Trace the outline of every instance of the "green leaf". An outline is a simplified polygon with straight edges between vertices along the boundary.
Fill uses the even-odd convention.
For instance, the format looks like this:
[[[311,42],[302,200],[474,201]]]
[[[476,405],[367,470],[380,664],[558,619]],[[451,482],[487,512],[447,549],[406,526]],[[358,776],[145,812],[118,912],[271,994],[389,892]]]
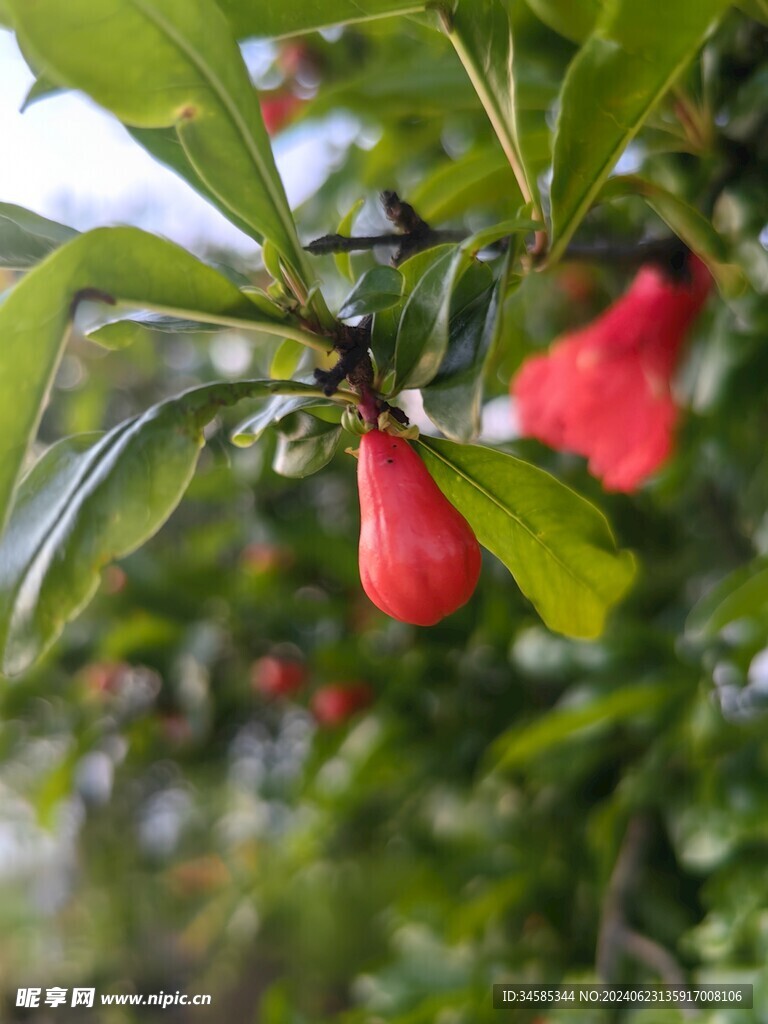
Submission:
[[[628,551],[618,551],[606,519],[595,507],[547,473],[511,455],[476,445],[465,445],[421,437],[418,442],[429,471],[450,502],[467,518],[479,541],[508,567],[524,595],[532,602],[548,627],[553,630],[572,637],[593,638],[601,634],[607,612],[628,590],[634,575],[634,559]]]
[[[768,611],[768,566],[764,560],[757,560],[751,564],[740,568],[723,579],[693,607],[686,624],[686,632],[695,639],[711,638],[731,623],[743,619],[763,619]]]
[[[494,742],[488,759],[492,768],[499,770],[518,768],[587,730],[603,726],[610,726],[646,713],[654,713],[665,706],[674,692],[669,685],[626,685],[619,689],[574,707],[556,708],[530,724],[515,726],[505,732]]]
[[[344,301],[338,315],[339,319],[345,319],[366,314],[375,313],[392,307],[401,299],[403,288],[403,276],[396,268],[385,266],[377,266],[364,273]]]
[[[456,290],[451,306],[448,349],[436,377],[422,392],[424,410],[436,426],[447,436],[455,441],[468,442],[480,432],[480,416],[485,364],[500,327],[500,295],[503,284],[501,277],[494,286],[489,269],[484,264],[474,264],[467,272]]]
[[[496,147],[468,153],[439,167],[416,186],[409,198],[424,220],[440,222],[462,214],[470,209],[505,198],[510,205],[523,202],[515,177],[504,155]]]
[[[42,75],[37,77],[29,89],[24,99],[20,108],[20,112],[23,113],[31,106],[38,101],[58,94],[64,91],[61,86]]]
[[[90,340],[109,350],[120,350],[133,344],[142,339],[154,340],[156,333],[165,334],[191,333],[195,334],[220,332],[221,326],[214,323],[202,323],[197,321],[162,315],[146,313],[118,319],[108,319],[85,329],[84,334]]]
[[[346,236],[350,236],[352,232],[355,219],[358,213],[365,203],[365,198],[361,198],[355,201],[339,223],[335,233]],[[355,277],[351,265],[351,253],[346,252],[334,254],[334,261],[340,274],[352,283],[354,283]]]
[[[160,128],[142,128],[127,126],[130,135],[155,159],[178,174],[199,194],[209,202],[246,235],[253,235],[252,227],[243,219],[237,216],[225,202],[207,185],[190,160],[174,127]]]
[[[470,257],[452,245],[445,254],[433,263],[415,286],[403,310],[398,330],[395,351],[396,386],[398,390],[423,387],[433,379],[439,368],[447,347],[451,295],[456,281],[470,263]]]
[[[649,113],[697,52],[712,26],[727,7],[727,0],[699,0],[694,4],[668,2],[664,0],[614,0],[605,10],[596,27],[572,63],[563,84],[555,138],[551,192],[552,228],[551,261],[559,258],[623,150],[639,130]]]
[[[297,369],[305,350],[300,344],[291,339],[285,339],[279,346],[275,352],[270,365],[270,377],[277,380],[291,378]]]
[[[311,384],[298,381],[275,382],[274,395],[258,411],[247,418],[233,431],[231,439],[233,443],[241,447],[248,447],[257,441],[268,428],[278,423],[287,416],[305,408],[334,404],[332,400],[325,397],[319,389]],[[337,392],[341,397],[345,392]]]
[[[392,307],[374,315],[371,337],[371,346],[379,372],[384,373],[388,370],[394,357],[398,328],[406,305],[416,285],[434,264],[456,248],[449,245],[442,245],[417,254],[403,262],[398,268],[403,280],[401,299]]]
[[[605,0],[533,0],[526,0],[529,6],[540,20],[559,34],[575,42],[581,42],[592,32],[605,4]]]
[[[36,264],[56,248],[73,238],[78,234],[75,230],[34,213],[22,207],[11,204],[0,203],[0,267],[7,269],[24,270]]]
[[[20,484],[18,499],[0,545],[0,666],[5,674],[14,675],[25,670],[60,634],[65,624],[83,609],[97,589],[102,567],[136,549],[157,531],[179,502],[191,478],[203,442],[202,427],[215,416],[219,408],[248,397],[269,392],[274,382],[259,381],[205,386],[158,405],[104,434],[77,435],[52,446]]]
[[[13,490],[29,443],[35,431],[69,331],[77,302],[83,298],[101,299],[111,306],[123,302],[187,317],[283,332],[286,325],[266,319],[249,299],[222,276],[176,245],[133,228],[98,229],[74,238],[43,261],[18,284],[0,307],[0,335],[4,341],[0,353],[0,524],[5,522]]]
[[[442,117],[447,108],[455,112],[476,110],[477,98],[464,71],[450,50],[443,54],[431,53],[428,61],[415,63],[412,50],[406,49],[401,54],[388,50],[377,58],[373,52],[360,72],[346,76],[337,83],[328,83],[304,110],[306,116],[320,116],[339,109],[349,110],[367,118],[374,109],[377,119],[394,127],[405,119]]]
[[[737,0],[736,6],[750,17],[765,24],[768,24],[768,0]]]
[[[747,287],[747,281],[743,271],[737,264],[728,261],[728,252],[724,241],[708,219],[692,206],[660,186],[639,176],[629,175],[611,178],[602,189],[600,199],[612,199],[632,195],[640,195],[682,241],[706,263],[723,294],[729,297],[741,296]]]
[[[503,0],[460,0],[452,13],[446,16],[446,25],[449,36],[487,114],[516,178],[525,203],[531,203],[536,210],[540,205],[535,177],[529,164],[524,138],[520,131],[518,97],[518,74],[514,24],[511,10]]]
[[[439,369],[448,346],[450,310],[453,291],[478,252],[504,237],[540,227],[540,223],[524,218],[515,218],[486,228],[467,238],[458,246],[443,246],[413,287],[400,317],[395,352],[396,390],[424,387],[432,381]]]
[[[427,1],[417,2],[410,0],[293,0],[289,3],[260,2],[255,4],[252,0],[218,0],[230,20],[238,38],[250,36],[276,37],[307,33],[314,30],[331,26],[374,19],[396,14],[416,13],[424,10]]]
[[[277,429],[278,439],[275,455],[273,461],[273,469],[280,475],[291,478],[303,478],[312,474],[323,468],[333,457],[337,449],[341,435],[341,427],[337,424],[325,422],[307,413],[297,412],[283,419]]]
[[[522,232],[538,231],[544,227],[542,222],[523,217],[517,217],[490,226],[481,230],[470,236],[461,243],[461,249],[465,252],[473,255],[506,237]]]
[[[83,90],[130,126],[151,129],[174,127],[186,156],[205,185],[255,238],[269,237],[289,265],[308,282],[309,274],[262,119],[258,100],[230,26],[214,0],[111,0],[100,16],[94,16],[93,0],[33,0],[9,0],[18,34],[36,64],[53,81]]]

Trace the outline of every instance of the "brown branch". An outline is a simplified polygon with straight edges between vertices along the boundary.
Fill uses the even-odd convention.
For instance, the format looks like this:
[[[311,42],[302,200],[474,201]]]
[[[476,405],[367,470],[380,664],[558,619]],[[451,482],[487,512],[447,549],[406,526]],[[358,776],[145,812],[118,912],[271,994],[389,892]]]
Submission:
[[[667,984],[686,984],[685,972],[670,951],[654,940],[638,932],[629,925],[626,918],[626,906],[634,889],[644,850],[648,840],[650,824],[646,817],[638,815],[629,821],[608,885],[599,928],[596,953],[596,971],[604,983],[615,981],[620,956],[624,954],[644,965]],[[696,1017],[696,1011],[680,1007],[682,1015],[687,1018]]]
[[[458,230],[434,230],[422,219],[411,205],[404,201],[393,191],[383,191],[380,196],[385,215],[395,227],[395,231],[372,236],[358,236],[352,237],[336,234],[326,235],[311,242],[303,248],[311,254],[318,255],[369,250],[381,245],[397,247],[391,258],[392,264],[396,266],[412,255],[444,243],[461,241],[466,237],[466,232]]]
[[[591,243],[572,243],[567,247],[563,257],[564,260],[579,261],[605,262],[625,267],[636,267],[649,263],[657,264],[660,268],[675,276],[685,275],[689,249],[677,236],[667,238],[642,240],[630,243],[625,242],[602,241]]]

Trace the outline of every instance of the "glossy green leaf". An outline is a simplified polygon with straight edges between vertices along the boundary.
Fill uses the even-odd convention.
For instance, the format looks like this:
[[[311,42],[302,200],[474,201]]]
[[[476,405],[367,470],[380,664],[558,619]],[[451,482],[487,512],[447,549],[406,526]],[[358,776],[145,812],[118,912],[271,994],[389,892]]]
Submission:
[[[291,339],[285,339],[276,350],[270,364],[270,377],[277,380],[286,379],[293,377],[305,352],[304,348],[298,343]]]
[[[4,674],[15,675],[27,668],[60,634],[65,624],[82,610],[97,589],[102,568],[111,561],[132,552],[157,531],[177,505],[187,487],[204,441],[202,429],[222,407],[254,395],[269,393],[274,383],[260,381],[205,386],[163,403],[103,434],[76,435],[50,447],[21,483],[16,504],[0,545],[0,665]]]
[[[416,285],[434,264],[455,248],[453,246],[442,245],[417,254],[403,262],[398,269],[403,279],[402,296],[395,305],[374,315],[371,336],[371,346],[379,372],[386,372],[390,366],[394,356],[398,330],[404,309]]]
[[[504,238],[522,232],[532,232],[543,228],[543,223],[526,217],[516,217],[484,228],[470,236],[461,243],[461,249],[466,253],[475,254],[490,246]]]
[[[651,111],[695,54],[713,25],[728,5],[726,0],[699,0],[694,4],[650,0],[641,4],[633,0],[616,0],[608,4],[596,27],[572,63],[563,84],[555,138],[551,192],[552,238],[551,260],[559,258],[627,144],[634,137]]]
[[[517,59],[512,10],[503,0],[458,0],[456,7],[446,18],[448,34],[487,114],[516,178],[525,203],[532,203],[536,210],[539,206],[538,191],[535,178],[528,161],[525,143],[519,123]]]
[[[631,175],[612,178],[604,186],[600,198],[610,199],[639,194],[683,242],[706,263],[724,296],[734,297],[743,293],[748,285],[742,268],[729,260],[725,242],[709,220],[700,213],[697,209],[658,185],[638,176]]]
[[[34,213],[22,207],[11,204],[0,203],[0,267],[8,269],[25,270],[37,263],[55,249],[76,236],[78,231]]]
[[[480,430],[483,377],[486,359],[492,349],[500,324],[500,297],[502,279],[493,284],[490,272],[485,265],[477,264],[469,268],[455,294],[451,307],[448,349],[436,377],[422,392],[424,411],[443,434],[456,441],[467,442],[475,438]]]
[[[322,469],[333,457],[337,449],[341,436],[341,427],[337,424],[325,422],[307,413],[297,412],[283,419],[277,429],[278,440],[273,462],[273,469],[280,475],[291,478],[304,478]]]
[[[179,175],[197,192],[209,202],[246,235],[253,235],[253,230],[247,221],[235,214],[232,210],[206,183],[191,161],[180,139],[175,127],[157,128],[141,128],[127,125],[130,135],[158,161]]]
[[[768,566],[763,559],[757,561],[730,574],[705,595],[693,608],[686,623],[686,632],[695,639],[710,638],[732,623],[742,619],[764,618],[768,612]]]
[[[61,93],[63,89],[60,85],[48,79],[43,75],[37,77],[29,89],[24,99],[20,108],[20,112],[25,112],[31,106],[38,101]]]
[[[300,34],[335,25],[374,19],[397,14],[417,13],[424,10],[427,1],[417,2],[410,0],[293,0],[289,3],[259,2],[252,0],[219,0],[220,5],[229,18],[238,37],[256,36],[265,37],[276,37]]]
[[[315,385],[298,381],[274,382],[274,395],[256,411],[241,423],[232,433],[232,442],[241,447],[248,447],[257,441],[267,429],[279,423],[286,417],[300,410],[317,406],[334,404],[332,400],[325,397]],[[336,392],[340,398],[345,392]]]
[[[338,314],[340,320],[367,314],[375,313],[392,307],[401,299],[403,288],[403,276],[396,268],[385,266],[377,266],[364,273],[344,301]]]
[[[467,518],[479,541],[508,567],[524,595],[531,601],[549,628],[572,637],[593,638],[600,635],[609,609],[627,592],[634,575],[634,559],[628,551],[618,551],[606,519],[595,507],[547,473],[511,455],[476,445],[465,445],[421,437],[418,444],[430,472],[450,502]]]
[[[463,69],[449,50],[441,58],[434,54],[429,62],[415,63],[411,51],[401,55],[387,54],[385,60],[366,62],[364,71],[350,76],[321,90],[305,109],[305,116],[320,116],[334,110],[345,109],[366,117],[375,108],[377,118],[394,127],[405,118],[429,118],[442,116],[446,108],[455,112],[475,109],[477,101],[474,91]]]
[[[576,42],[582,42],[592,31],[605,5],[605,0],[544,0],[526,0],[531,9],[542,22],[563,36]]]
[[[205,185],[254,237],[271,239],[288,263],[308,280],[308,270],[262,120],[259,103],[229,23],[213,0],[109,0],[95,17],[92,0],[32,0],[9,0],[18,34],[36,64],[53,81],[83,90],[129,125],[149,129],[174,127],[186,156]]]
[[[39,264],[12,290],[0,308],[0,333],[3,339],[0,361],[0,523],[4,522],[15,484],[30,440],[36,429],[79,299],[100,299],[110,306],[121,302],[189,317],[280,331],[284,325],[270,321],[229,281],[176,245],[134,228],[99,229],[76,237]]]
[[[471,152],[440,166],[416,186],[409,198],[424,220],[440,222],[462,214],[469,209],[475,208],[504,199],[512,206],[523,202],[513,173],[503,153],[495,147]]]
[[[109,350],[118,350],[126,348],[142,339],[154,340],[156,332],[162,334],[199,333],[215,333],[221,330],[220,325],[213,323],[204,323],[187,319],[148,313],[139,313],[126,318],[110,319],[85,329],[84,334],[90,340]]]
[[[337,226],[336,233],[345,236],[351,236],[355,219],[358,213],[365,203],[365,198],[360,198],[354,202]],[[340,274],[353,284],[355,279],[351,264],[351,253],[334,253],[334,261]]]
[[[649,713],[656,713],[669,703],[672,691],[668,685],[624,685],[619,689],[573,707],[556,708],[529,724],[513,727],[502,734],[493,744],[488,759],[491,768],[502,770],[519,768],[536,758],[545,755],[556,747],[588,730],[609,726]]]
[[[403,310],[397,334],[394,365],[398,390],[423,387],[433,379],[439,368],[447,348],[451,297],[455,283],[469,264],[470,258],[458,248],[450,247],[448,252],[433,263],[415,286]]]

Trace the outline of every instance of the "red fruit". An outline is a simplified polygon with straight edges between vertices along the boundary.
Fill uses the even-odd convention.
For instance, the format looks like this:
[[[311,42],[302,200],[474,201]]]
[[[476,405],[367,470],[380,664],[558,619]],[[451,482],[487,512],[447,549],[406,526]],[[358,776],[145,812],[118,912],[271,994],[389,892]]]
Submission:
[[[370,706],[373,701],[374,693],[368,685],[363,683],[355,684],[331,684],[323,687],[316,691],[311,702],[312,710],[316,719],[320,724],[332,726],[341,724],[358,712]]]
[[[304,665],[300,662],[273,656],[265,656],[253,663],[251,670],[251,681],[253,688],[268,697],[284,697],[292,695],[302,687],[306,678],[306,670]]]
[[[705,302],[712,281],[708,271],[697,258],[691,257],[688,264],[690,281],[675,281],[654,266],[641,268],[628,291],[593,322],[555,342],[547,354],[528,359],[512,384],[522,434],[540,439],[552,447],[589,457],[589,472],[602,479],[607,490],[634,491],[670,454],[678,411],[669,387],[687,332]]]
[[[480,572],[481,556],[477,540],[465,519],[448,501],[432,479],[423,462],[404,439],[374,430],[362,436],[359,453],[358,480],[361,514],[359,565],[363,589],[376,606],[395,619],[417,625],[433,625],[466,603],[474,591]]]
[[[270,136],[275,135],[293,119],[304,102],[301,98],[291,93],[275,93],[268,95],[262,95],[260,102],[261,110],[266,130]]]

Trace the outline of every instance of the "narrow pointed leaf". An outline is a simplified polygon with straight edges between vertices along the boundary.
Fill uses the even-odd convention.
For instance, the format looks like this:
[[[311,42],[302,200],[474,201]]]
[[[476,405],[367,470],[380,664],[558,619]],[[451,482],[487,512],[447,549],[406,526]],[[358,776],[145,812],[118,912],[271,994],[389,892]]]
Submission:
[[[376,312],[393,307],[402,296],[403,276],[393,267],[381,266],[372,268],[361,277],[344,301],[338,315],[341,320]]]
[[[575,42],[581,42],[589,36],[603,10],[606,0],[547,0],[525,0],[542,22],[563,36]]]
[[[53,81],[83,90],[131,127],[151,129],[174,127],[186,156],[201,181],[255,238],[269,237],[295,271],[309,275],[263,122],[258,101],[230,25],[214,0],[105,0],[95,17],[93,0],[8,0],[17,32],[34,63]]]
[[[476,445],[465,445],[421,437],[418,442],[427,467],[446,496],[467,519],[480,542],[507,566],[524,595],[531,601],[549,628],[572,637],[593,638],[601,634],[608,611],[628,590],[634,575],[634,561],[630,552],[618,551],[606,519],[595,507],[547,473],[511,455]]]
[[[682,241],[706,263],[723,294],[729,297],[735,297],[743,293],[747,286],[746,278],[742,269],[736,264],[729,261],[726,243],[711,222],[692,206],[662,187],[639,176],[630,175],[612,178],[605,185],[601,193],[601,199],[610,199],[639,194]]]
[[[243,323],[279,329],[259,312],[255,305],[224,277],[176,245],[134,228],[99,229],[76,237],[40,263],[13,289],[0,308],[0,335],[4,341],[0,350],[0,526],[5,520],[16,481],[30,441],[36,429],[52,381],[55,374],[79,298],[100,299],[110,306],[120,302],[165,310],[187,318],[199,313],[203,320],[232,317]]]
[[[442,245],[414,255],[402,263],[398,269],[403,279],[401,298],[394,306],[376,313],[373,319],[371,338],[371,346],[379,371],[384,372],[388,370],[394,357],[398,330],[405,308],[414,289],[431,267],[447,253],[453,251],[454,246]]]
[[[341,435],[341,428],[338,424],[325,422],[307,413],[298,412],[283,420],[277,428],[277,445],[272,468],[280,475],[291,478],[304,478],[322,469],[333,457],[338,447]]]
[[[768,564],[763,560],[757,560],[749,565],[738,569],[722,580],[693,607],[686,624],[686,632],[694,639],[711,638],[731,623],[743,619],[757,619],[763,622],[768,614]]]
[[[22,482],[11,519],[0,543],[0,670],[12,676],[26,669],[57,638],[66,623],[79,613],[92,597],[98,585],[102,567],[139,547],[161,527],[180,500],[192,476],[203,441],[202,427],[223,407],[247,397],[269,393],[275,382],[259,381],[208,385],[162,403],[104,434],[75,435],[49,448]]]
[[[538,191],[534,174],[528,161],[524,137],[520,129],[516,46],[514,36],[514,24],[511,7],[503,0],[459,0],[453,12],[447,16],[448,34],[487,114],[516,178],[525,203],[532,203],[535,209],[539,208]]]
[[[286,417],[302,409],[333,404],[332,400],[324,397],[322,393],[316,386],[298,381],[274,382],[281,386],[274,389],[274,395],[255,412],[242,422],[232,433],[232,442],[241,447],[248,447],[257,441],[268,428],[279,423]]]
[[[424,410],[433,422],[447,437],[460,442],[468,442],[477,436],[480,430],[480,411],[485,363],[500,326],[500,296],[502,285],[501,278],[494,285],[490,280],[490,271],[481,263],[468,271],[455,295],[451,310],[448,349],[436,377],[422,392]],[[464,302],[457,304],[458,293],[475,277],[473,290]],[[474,269],[484,272],[475,275]]]
[[[469,264],[470,258],[460,250],[450,247],[449,251],[433,263],[414,288],[404,308],[398,330],[395,352],[396,385],[398,389],[422,387],[430,382],[437,372],[448,345],[449,314],[451,297],[454,285]]]
[[[624,686],[612,692],[597,697],[587,703],[573,707],[556,708],[530,724],[514,726],[499,737],[492,746],[489,759],[491,766],[497,770],[519,769],[536,758],[545,755],[554,748],[589,730],[612,725],[647,714],[658,714],[675,694],[674,688],[664,684]]]
[[[595,28],[571,64],[563,85],[554,148],[551,193],[552,227],[551,259],[558,259],[628,143],[636,134],[649,114],[696,53],[714,24],[728,6],[727,0],[698,0],[695,4],[650,0],[639,4],[634,0],[616,0],[607,5]]]
[[[238,38],[250,36],[275,37],[306,33],[321,28],[379,18],[398,14],[417,13],[425,9],[427,0],[330,0],[293,0],[289,3],[259,2],[252,0],[219,0],[221,6],[230,19]]]
[[[76,236],[78,232],[73,229],[54,221],[48,219],[22,207],[12,204],[0,203],[0,267],[5,269],[26,270],[33,266],[55,249]]]

